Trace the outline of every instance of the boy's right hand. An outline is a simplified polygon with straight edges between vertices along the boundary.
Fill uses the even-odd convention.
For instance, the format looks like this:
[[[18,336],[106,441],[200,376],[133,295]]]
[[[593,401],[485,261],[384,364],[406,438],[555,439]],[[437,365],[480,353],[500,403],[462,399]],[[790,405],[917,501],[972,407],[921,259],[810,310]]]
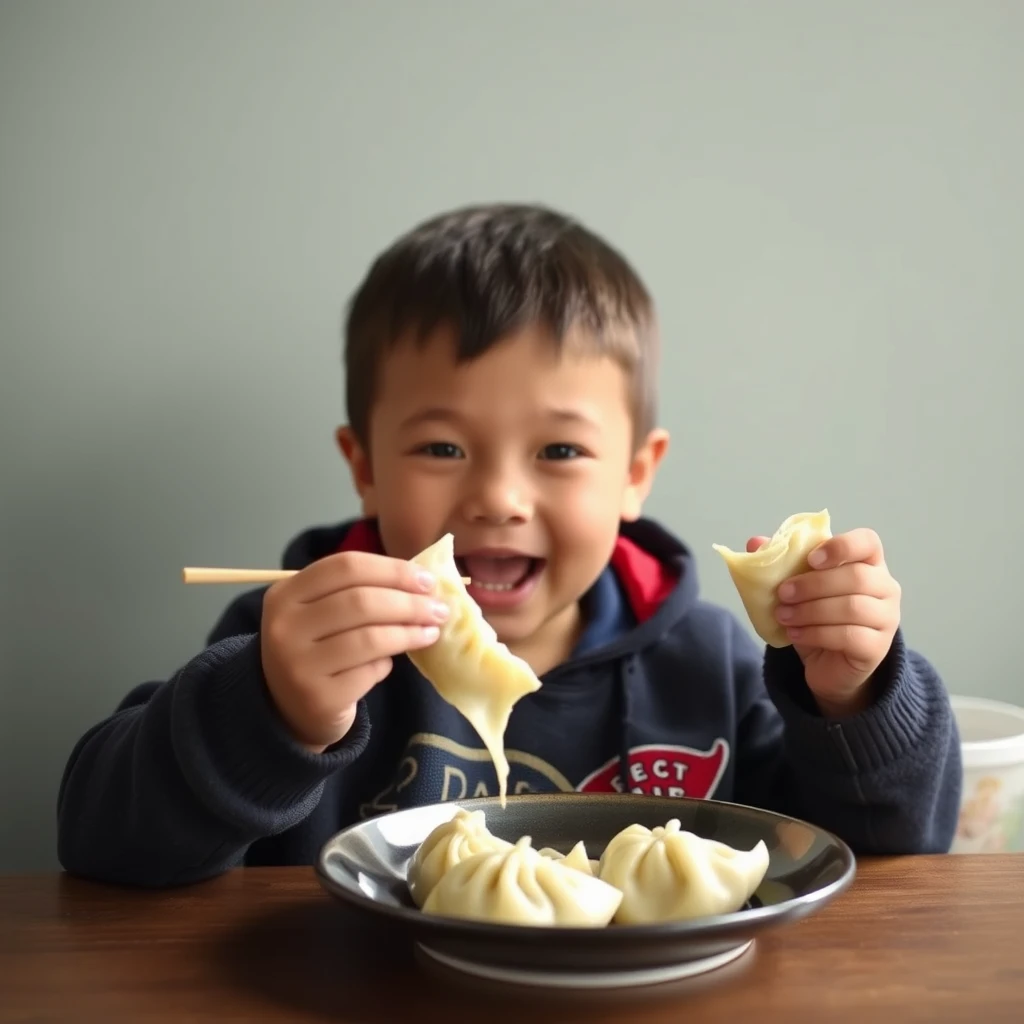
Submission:
[[[390,673],[394,655],[429,646],[439,638],[438,626],[450,614],[445,604],[430,597],[437,583],[431,575],[410,562],[370,553],[345,552],[322,558],[294,576],[270,586],[264,598],[260,638],[262,664],[269,691],[285,723],[297,740],[318,754],[344,737],[355,719],[357,701]]]

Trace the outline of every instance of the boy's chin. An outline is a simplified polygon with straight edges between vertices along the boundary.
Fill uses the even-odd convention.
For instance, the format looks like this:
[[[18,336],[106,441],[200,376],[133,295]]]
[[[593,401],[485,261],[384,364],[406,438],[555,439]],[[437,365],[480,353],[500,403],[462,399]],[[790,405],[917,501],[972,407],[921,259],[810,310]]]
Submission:
[[[499,641],[511,648],[520,645],[530,646],[543,637],[548,640],[566,639],[571,641],[579,627],[579,602],[574,602],[571,606],[546,615],[543,609],[525,607],[513,610],[492,611],[484,610],[484,617],[496,632]]]
[[[499,641],[507,645],[528,641],[536,631],[536,626],[532,616],[528,616],[519,610],[504,610],[482,609],[484,618],[495,631]]]

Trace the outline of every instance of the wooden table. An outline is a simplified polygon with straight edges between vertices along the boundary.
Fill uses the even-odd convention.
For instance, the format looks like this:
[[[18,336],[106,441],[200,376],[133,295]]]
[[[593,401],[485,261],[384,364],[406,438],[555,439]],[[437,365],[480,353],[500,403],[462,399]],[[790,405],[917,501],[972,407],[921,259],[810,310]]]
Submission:
[[[520,993],[433,974],[420,967],[403,933],[391,932],[344,909],[321,890],[310,869],[245,869],[184,890],[144,892],[98,886],[57,875],[0,877],[0,1021],[67,1022],[273,1021],[402,1022],[467,1019],[497,1022],[719,1021],[744,1020],[756,1024],[843,1021],[876,1024],[898,1017],[912,1021],[1024,1021],[1024,854],[862,860],[854,887],[817,915],[764,936],[742,960],[711,975],[640,994]]]

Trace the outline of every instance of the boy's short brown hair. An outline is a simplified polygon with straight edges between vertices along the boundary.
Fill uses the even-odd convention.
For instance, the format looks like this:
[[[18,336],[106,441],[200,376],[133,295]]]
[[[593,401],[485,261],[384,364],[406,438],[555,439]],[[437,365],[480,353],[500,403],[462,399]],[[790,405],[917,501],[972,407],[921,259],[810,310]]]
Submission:
[[[366,446],[379,363],[391,346],[411,332],[420,344],[437,328],[449,324],[455,333],[458,361],[473,360],[519,329],[539,325],[549,330],[560,349],[572,329],[582,330],[597,352],[615,357],[629,376],[635,443],[640,443],[655,423],[658,334],[653,302],[638,275],[621,254],[577,222],[552,210],[532,205],[497,204],[462,208],[430,219],[398,239],[375,260],[351,302],[345,328],[344,357],[348,422],[359,441]]]

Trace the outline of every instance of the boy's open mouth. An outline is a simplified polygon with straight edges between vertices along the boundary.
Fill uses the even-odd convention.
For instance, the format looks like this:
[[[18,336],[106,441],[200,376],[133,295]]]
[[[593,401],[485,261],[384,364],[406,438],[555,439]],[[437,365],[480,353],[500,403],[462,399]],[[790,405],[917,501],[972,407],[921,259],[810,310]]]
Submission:
[[[479,604],[494,606],[498,604],[505,605],[525,596],[535,582],[545,564],[544,560],[523,555],[472,554],[455,558],[460,571],[472,581],[466,586],[470,593]]]

